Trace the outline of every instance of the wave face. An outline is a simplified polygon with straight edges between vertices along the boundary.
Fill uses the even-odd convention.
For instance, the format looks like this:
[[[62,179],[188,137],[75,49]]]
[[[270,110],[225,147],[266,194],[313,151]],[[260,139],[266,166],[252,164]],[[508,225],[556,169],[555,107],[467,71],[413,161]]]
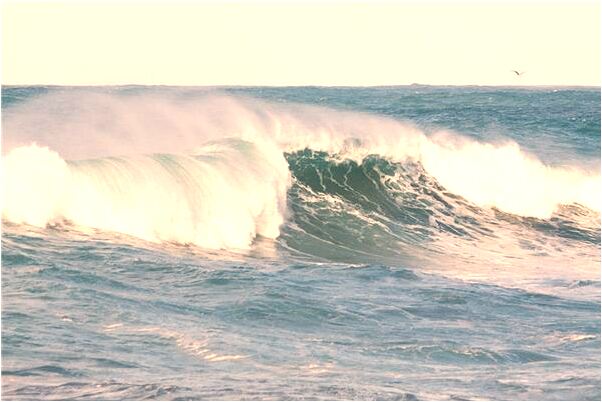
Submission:
[[[508,269],[506,278],[535,278],[564,277],[591,273],[599,256],[600,234],[600,214],[580,205],[561,206],[549,219],[518,216],[494,209],[479,206],[449,191],[416,162],[395,163],[377,156],[366,157],[360,164],[354,161],[340,161],[325,153],[305,150],[287,155],[294,181],[289,197],[294,221],[285,227],[281,238],[288,246],[305,254],[342,262],[395,264],[401,261],[408,265],[431,269],[441,267],[448,274],[470,278],[480,277],[489,281],[499,277],[497,270]],[[543,271],[538,267],[543,263],[562,268]],[[571,266],[571,272],[562,272],[567,265]]]
[[[3,89],[2,208],[2,395],[14,399],[203,399],[522,400],[600,400],[600,90],[472,88],[430,88],[413,86],[405,88],[16,88]]]

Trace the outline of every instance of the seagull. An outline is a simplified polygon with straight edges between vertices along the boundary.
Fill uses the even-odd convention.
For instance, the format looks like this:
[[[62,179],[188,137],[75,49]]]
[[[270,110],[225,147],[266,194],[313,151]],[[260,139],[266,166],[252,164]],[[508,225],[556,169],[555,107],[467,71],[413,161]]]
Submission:
[[[526,72],[524,71],[520,72],[516,70],[510,70],[512,71],[518,76],[520,76],[524,74]]]

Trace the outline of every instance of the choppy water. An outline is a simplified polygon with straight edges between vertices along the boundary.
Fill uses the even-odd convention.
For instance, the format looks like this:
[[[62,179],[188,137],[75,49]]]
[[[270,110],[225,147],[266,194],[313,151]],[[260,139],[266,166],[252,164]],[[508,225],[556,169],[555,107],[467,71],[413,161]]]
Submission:
[[[384,88],[182,88],[158,87],[81,88],[3,88],[2,230],[2,397],[6,399],[551,399],[600,400],[600,92],[598,88],[450,88],[413,86]]]

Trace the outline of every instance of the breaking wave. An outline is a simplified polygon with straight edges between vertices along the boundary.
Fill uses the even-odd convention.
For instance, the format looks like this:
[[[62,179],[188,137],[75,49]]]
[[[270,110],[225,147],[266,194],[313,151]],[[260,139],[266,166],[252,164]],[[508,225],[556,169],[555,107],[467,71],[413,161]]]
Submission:
[[[188,243],[215,249],[248,249],[257,236],[274,239],[280,236],[293,248],[304,249],[310,244],[327,256],[334,243],[354,254],[373,247],[399,249],[442,233],[469,238],[485,236],[500,230],[500,222],[518,221],[527,226],[599,244],[600,174],[580,168],[547,166],[513,142],[481,143],[452,132],[425,133],[409,123],[367,114],[337,111],[312,106],[268,103],[248,98],[212,95],[193,100],[91,93],[85,96],[64,94],[45,95],[23,104],[13,105],[5,112],[2,173],[3,199],[2,217],[9,222],[39,226],[69,224],[124,233],[150,241]],[[301,247],[295,237],[305,235],[314,240]]]

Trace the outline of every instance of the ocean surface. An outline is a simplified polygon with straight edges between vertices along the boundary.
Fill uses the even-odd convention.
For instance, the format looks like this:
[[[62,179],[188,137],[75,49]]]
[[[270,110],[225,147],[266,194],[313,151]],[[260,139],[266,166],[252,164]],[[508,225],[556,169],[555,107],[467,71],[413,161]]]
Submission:
[[[335,399],[391,400],[452,399],[601,400],[600,317],[600,88],[435,87],[415,85],[399,87],[349,88],[295,87],[2,87],[2,399]]]

